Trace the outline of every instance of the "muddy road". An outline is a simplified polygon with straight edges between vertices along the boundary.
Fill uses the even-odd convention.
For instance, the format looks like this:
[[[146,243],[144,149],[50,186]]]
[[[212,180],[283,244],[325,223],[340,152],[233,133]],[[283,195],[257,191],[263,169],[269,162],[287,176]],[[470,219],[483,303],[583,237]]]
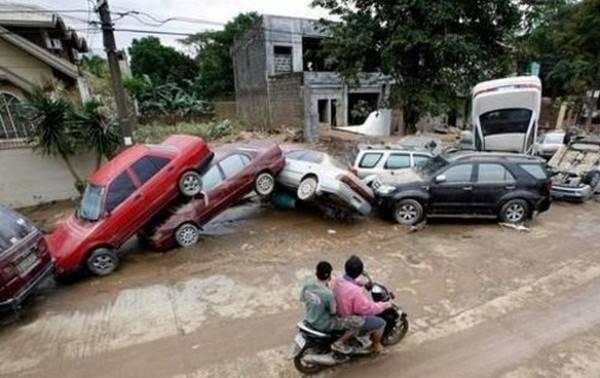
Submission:
[[[126,246],[122,266],[116,274],[102,279],[88,277],[69,285],[47,284],[31,302],[23,320],[0,328],[0,377],[297,377],[292,363],[285,358],[303,311],[297,299],[299,286],[319,259],[329,259],[338,271],[349,254],[362,256],[371,275],[391,288],[410,315],[411,328],[405,341],[382,355],[326,371],[322,376],[366,377],[599,377],[600,369],[600,203],[594,202],[583,205],[555,203],[551,211],[533,220],[529,233],[504,228],[490,221],[435,221],[416,233],[376,218],[347,222],[331,221],[313,212],[281,211],[250,203],[228,211],[207,229],[204,240],[194,248],[162,254],[141,251],[135,241]]]

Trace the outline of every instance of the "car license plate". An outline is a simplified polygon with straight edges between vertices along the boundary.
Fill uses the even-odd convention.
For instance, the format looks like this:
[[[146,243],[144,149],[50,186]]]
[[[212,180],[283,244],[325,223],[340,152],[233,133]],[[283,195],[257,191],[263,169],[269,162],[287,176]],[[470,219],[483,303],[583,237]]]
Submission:
[[[38,258],[36,254],[32,252],[27,257],[22,260],[17,264],[16,268],[20,276],[24,276],[25,275],[37,264],[38,260]]]
[[[302,334],[297,334],[294,340],[296,344],[297,344],[300,349],[304,348],[306,341]]]

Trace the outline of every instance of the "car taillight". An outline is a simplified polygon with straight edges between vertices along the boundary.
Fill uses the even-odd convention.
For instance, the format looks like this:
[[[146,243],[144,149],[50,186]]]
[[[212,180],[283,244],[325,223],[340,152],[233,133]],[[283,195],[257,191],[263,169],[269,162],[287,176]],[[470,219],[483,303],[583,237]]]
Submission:
[[[550,193],[552,189],[552,180],[550,179],[548,179],[546,183],[546,189],[548,193]]]

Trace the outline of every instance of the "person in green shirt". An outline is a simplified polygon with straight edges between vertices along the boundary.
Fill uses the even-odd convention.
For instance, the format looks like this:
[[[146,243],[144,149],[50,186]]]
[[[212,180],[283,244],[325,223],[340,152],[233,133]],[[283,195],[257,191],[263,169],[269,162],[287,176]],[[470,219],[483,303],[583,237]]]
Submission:
[[[322,261],[317,264],[316,271],[316,276],[317,280],[313,280],[305,284],[302,289],[300,295],[300,300],[305,304],[305,321],[314,328],[322,332],[341,331],[345,331],[343,335],[331,345],[331,349],[338,352],[347,354],[352,352],[352,348],[345,343],[359,332],[364,323],[364,318],[357,316],[351,316],[343,317],[337,316],[336,309],[336,302],[333,293],[329,287],[333,267],[328,261]]]

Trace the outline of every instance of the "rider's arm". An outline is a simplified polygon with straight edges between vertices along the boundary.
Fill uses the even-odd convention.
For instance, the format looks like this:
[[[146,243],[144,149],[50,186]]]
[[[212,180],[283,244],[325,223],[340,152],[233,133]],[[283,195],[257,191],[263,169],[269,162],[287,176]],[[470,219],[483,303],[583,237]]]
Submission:
[[[357,315],[366,316],[371,316],[379,314],[391,306],[388,302],[374,302],[368,299],[362,292],[356,291],[353,298],[353,314]]]

